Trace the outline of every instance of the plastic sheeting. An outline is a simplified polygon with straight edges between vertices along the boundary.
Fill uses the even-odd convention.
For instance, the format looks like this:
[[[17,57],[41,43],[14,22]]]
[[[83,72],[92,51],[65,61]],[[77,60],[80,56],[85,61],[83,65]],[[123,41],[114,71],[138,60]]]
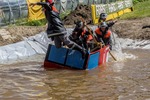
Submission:
[[[46,32],[42,32],[34,36],[32,36],[28,38],[25,38],[24,36],[24,41],[19,42],[17,43],[4,46],[1,46],[0,49],[0,63],[1,63],[11,60],[15,60],[20,59],[24,57],[28,57],[36,54],[46,54],[47,48],[48,48],[48,44],[53,44],[53,41],[52,43],[51,39],[48,38]],[[73,29],[71,28],[67,28],[68,36],[72,31]],[[97,27],[93,26],[92,29],[94,29]]]
[[[35,54],[45,54],[49,43],[52,43],[50,39],[48,39],[46,33],[44,32],[41,33],[35,36],[29,38],[25,38],[25,40],[17,43],[4,46],[0,47],[0,63],[4,62],[2,61],[7,61],[12,60],[19,59],[23,57],[26,57],[31,56]]]
[[[48,38],[46,32],[42,32],[34,36],[32,36],[28,38],[24,38],[24,41],[19,42],[17,43],[4,46],[1,46],[0,49],[0,63],[1,63],[11,60],[15,60],[20,59],[24,57],[28,57],[36,54],[46,54],[47,48],[48,48],[48,44],[53,44],[53,41],[52,43],[51,39]],[[68,34],[72,32],[72,29],[70,28],[67,29],[68,33]]]

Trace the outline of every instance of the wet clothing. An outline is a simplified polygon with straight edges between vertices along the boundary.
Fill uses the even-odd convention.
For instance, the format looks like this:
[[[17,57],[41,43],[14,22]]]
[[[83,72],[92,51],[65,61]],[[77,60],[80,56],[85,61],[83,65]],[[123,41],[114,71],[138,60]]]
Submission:
[[[54,8],[53,4],[51,4],[48,2],[38,2],[35,4],[40,5],[44,8],[45,16],[48,22],[48,26],[46,31],[48,36],[48,37],[52,39],[52,41],[54,41],[56,47],[58,47],[58,48],[62,46],[62,44],[68,45],[70,43],[69,40],[64,39],[66,34],[67,34],[66,28],[64,26],[61,20],[60,21],[59,13],[55,7]]]
[[[111,50],[112,48],[112,42],[111,35],[111,31],[106,29],[105,29],[104,33],[101,29],[102,28],[97,28],[95,31],[95,32],[97,36],[97,41],[100,42],[104,43],[104,45],[109,45],[110,47]]]
[[[40,5],[44,8],[46,18],[48,22],[48,24],[47,33],[48,37],[52,38],[53,41],[54,39],[55,46],[58,48],[64,46],[62,45],[66,45],[70,48],[75,47],[83,53],[84,53],[85,56],[87,53],[86,49],[83,48],[77,44],[71,41],[70,40],[67,36],[67,31],[63,24],[61,20],[60,21],[59,13],[55,7],[54,8],[53,4],[51,4],[48,2],[38,2],[35,4]]]
[[[59,13],[56,8],[52,5],[51,6],[49,2],[37,2],[37,5],[41,5],[44,9],[45,13],[45,16],[48,22],[48,26],[47,31],[48,36],[52,36],[62,34],[67,34],[66,30],[61,20],[60,21]]]

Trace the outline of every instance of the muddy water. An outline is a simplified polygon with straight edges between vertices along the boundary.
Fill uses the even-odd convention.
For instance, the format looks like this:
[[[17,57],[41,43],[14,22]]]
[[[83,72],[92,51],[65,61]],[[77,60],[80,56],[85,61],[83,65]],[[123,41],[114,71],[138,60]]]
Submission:
[[[110,61],[105,65],[99,67],[95,69],[89,71],[65,70],[50,70],[48,71],[44,70],[42,66],[44,58],[44,55],[38,55],[25,59],[19,60],[15,62],[8,64],[0,64],[0,100],[57,100],[112,100],[150,100],[150,50],[142,50],[138,49],[134,50],[127,49],[129,50],[123,50],[125,53],[134,55],[136,57],[132,58],[132,57],[121,61],[113,62],[115,61]]]

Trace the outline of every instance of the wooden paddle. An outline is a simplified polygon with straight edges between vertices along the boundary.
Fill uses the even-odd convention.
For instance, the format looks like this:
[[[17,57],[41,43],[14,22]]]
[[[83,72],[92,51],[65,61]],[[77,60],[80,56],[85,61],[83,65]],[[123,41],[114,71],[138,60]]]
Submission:
[[[109,49],[109,53],[114,60],[117,61],[117,60],[111,52]],[[105,45],[104,41],[100,38],[100,39],[104,45]]]

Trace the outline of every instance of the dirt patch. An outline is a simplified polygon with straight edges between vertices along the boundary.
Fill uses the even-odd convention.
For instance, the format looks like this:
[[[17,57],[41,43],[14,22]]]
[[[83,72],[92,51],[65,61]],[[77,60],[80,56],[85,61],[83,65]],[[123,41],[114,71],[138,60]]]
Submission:
[[[150,24],[150,17],[146,17],[146,18],[135,19],[131,20],[119,20],[112,28],[114,32],[118,34],[118,36],[124,38],[136,39],[140,39],[144,40],[142,39],[150,40],[150,26],[149,28]]]
[[[46,30],[46,26],[37,26],[39,27],[35,26],[12,26],[10,27],[6,27],[2,29],[0,29],[1,30],[6,29],[3,31],[1,31],[0,36],[0,46],[1,46],[14,43],[18,42],[23,40],[23,37],[28,37],[33,36],[37,34]],[[6,34],[7,33],[9,34]],[[3,35],[4,34],[6,35]]]
[[[64,17],[63,22],[65,25],[73,25],[75,21],[80,20],[80,17],[84,18],[84,19],[87,23],[88,24],[92,24],[91,9],[91,7],[86,5],[78,5],[75,10],[71,12],[68,16]]]

